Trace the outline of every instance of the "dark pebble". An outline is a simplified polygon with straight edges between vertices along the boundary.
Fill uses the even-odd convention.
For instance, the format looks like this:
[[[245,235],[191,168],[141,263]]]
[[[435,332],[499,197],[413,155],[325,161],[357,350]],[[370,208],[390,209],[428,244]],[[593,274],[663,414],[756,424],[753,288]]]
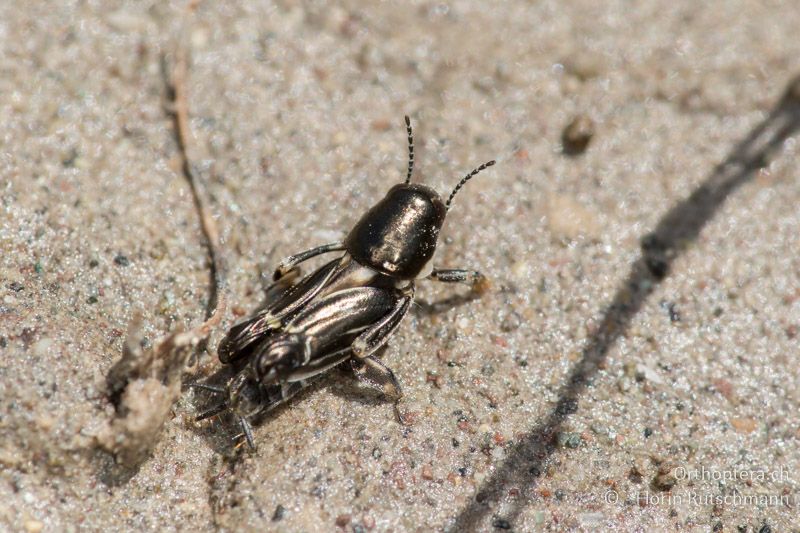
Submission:
[[[79,152],[76,148],[72,148],[68,154],[62,159],[62,164],[64,168],[70,168],[74,167],[75,162],[79,156]]]
[[[644,429],[644,437],[647,438],[648,438],[653,435],[653,430],[650,428],[648,427]]]
[[[19,292],[23,290],[24,286],[20,283],[15,281],[8,284],[8,288],[13,291],[15,292]]]
[[[98,302],[98,298],[95,296],[91,296],[87,299],[87,303],[90,304],[94,304]]]
[[[645,263],[653,276],[658,279],[663,279],[669,271],[669,258],[674,255],[671,251],[669,243],[654,233],[644,236],[641,242]]]
[[[575,118],[570,123],[562,132],[562,144],[564,153],[568,155],[577,155],[583,153],[587,148],[595,132],[594,123],[588,116],[580,115]]]
[[[578,409],[578,401],[574,399],[567,399],[560,402],[559,403],[556,409],[557,414],[562,415],[566,415],[575,413]]]
[[[35,330],[32,328],[23,328],[23,329],[19,337],[23,342],[26,348],[27,348],[34,339],[35,335]]]
[[[272,521],[276,522],[281,520],[285,517],[286,511],[286,510],[283,506],[279,504],[276,508],[274,512],[272,517]]]
[[[464,477],[468,474],[468,470],[466,467],[462,467],[458,469],[460,476]]]
[[[569,448],[574,449],[580,447],[582,440],[580,434],[573,432],[561,432],[557,434],[556,441],[557,445],[562,448]]]
[[[534,466],[529,469],[529,472],[532,476],[537,477],[541,476],[541,471],[539,467],[538,466]]]
[[[669,269],[669,265],[664,259],[652,256],[646,256],[645,259],[648,268],[653,276],[658,279],[663,279],[667,274]]]
[[[759,533],[770,533],[772,532],[771,527],[767,524],[766,523],[759,529]]]
[[[492,525],[495,529],[510,530],[511,526],[510,522],[504,519],[500,518],[495,518],[492,523]]]
[[[129,259],[125,256],[121,254],[118,254],[114,259],[114,263],[119,266],[125,267],[129,265],[130,263]]]
[[[663,473],[657,475],[654,479],[652,484],[655,489],[666,492],[671,490],[677,483],[675,476],[669,473]]]
[[[99,266],[99,261],[95,259],[93,259],[89,261],[89,267],[91,268],[95,268]]]
[[[458,440],[454,438],[452,440],[452,445],[454,448],[458,448],[460,444]]]
[[[714,524],[713,529],[714,532],[723,531],[724,528],[722,523],[720,522],[718,522]]]
[[[680,315],[677,310],[674,302],[669,302],[665,300],[660,301],[660,306],[667,311],[671,322],[680,322]]]
[[[382,454],[379,448],[378,449],[377,447],[372,450],[372,457],[375,459],[379,459],[382,455]]]

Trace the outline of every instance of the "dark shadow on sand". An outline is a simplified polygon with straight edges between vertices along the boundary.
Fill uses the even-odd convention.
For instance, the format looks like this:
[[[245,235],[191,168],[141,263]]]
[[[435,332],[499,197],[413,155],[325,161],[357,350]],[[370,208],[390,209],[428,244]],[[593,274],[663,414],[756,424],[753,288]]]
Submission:
[[[519,441],[508,450],[507,457],[491,477],[482,484],[471,503],[458,514],[450,531],[458,532],[476,530],[478,525],[501,501],[512,487],[524,494],[537,483],[537,477],[556,448],[552,439],[567,417],[576,411],[581,394],[614,343],[627,329],[631,321],[649,296],[669,273],[672,263],[697,237],[702,229],[729,196],[739,187],[753,178],[756,170],[765,166],[773,152],[800,127],[800,77],[796,77],[789,85],[776,107],[748,136],[731,150],[728,156],[691,195],[668,211],[653,231],[641,240],[642,254],[631,266],[627,277],[604,312],[596,334],[588,339],[580,360],[574,367],[559,393],[559,401],[548,416],[531,427]],[[522,497],[501,514],[502,519],[512,525],[528,502]]]

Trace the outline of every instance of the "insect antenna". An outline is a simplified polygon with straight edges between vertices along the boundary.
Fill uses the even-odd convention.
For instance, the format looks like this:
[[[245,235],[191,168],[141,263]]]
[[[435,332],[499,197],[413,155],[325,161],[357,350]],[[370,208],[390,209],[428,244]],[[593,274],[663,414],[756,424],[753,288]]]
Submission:
[[[414,164],[414,147],[413,142],[412,129],[410,119],[406,114],[405,118],[408,140],[408,150],[409,156],[407,176],[405,184],[409,184],[410,182]]]
[[[456,186],[451,193],[446,203],[446,210],[449,210],[452,201],[455,196],[460,189],[471,179],[476,175],[485,169],[494,165],[496,162],[494,159],[481,165],[473,170],[462,179]]]
[[[245,417],[241,416],[240,415],[239,420],[242,431],[248,445],[251,450],[256,450],[256,447],[252,431],[252,427]],[[236,440],[242,436],[240,435],[236,437],[233,439]]]
[[[215,406],[201,413],[195,417],[195,421],[201,421],[212,417],[228,409],[228,406],[227,402],[221,402]]]

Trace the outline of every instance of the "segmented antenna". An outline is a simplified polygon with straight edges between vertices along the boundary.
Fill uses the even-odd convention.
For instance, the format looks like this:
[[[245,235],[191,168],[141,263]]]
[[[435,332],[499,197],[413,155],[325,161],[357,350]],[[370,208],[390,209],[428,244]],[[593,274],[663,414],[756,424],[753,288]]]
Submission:
[[[497,161],[493,160],[483,164],[476,168],[462,179],[456,186],[453,190],[448,199],[446,203],[446,210],[449,210],[452,201],[455,196],[460,189],[471,179],[476,175],[485,169],[494,165]]]
[[[407,176],[405,183],[409,185],[413,169],[414,161],[414,149],[411,123],[409,117],[405,115],[405,121],[407,130],[408,140],[408,148],[409,158]]]

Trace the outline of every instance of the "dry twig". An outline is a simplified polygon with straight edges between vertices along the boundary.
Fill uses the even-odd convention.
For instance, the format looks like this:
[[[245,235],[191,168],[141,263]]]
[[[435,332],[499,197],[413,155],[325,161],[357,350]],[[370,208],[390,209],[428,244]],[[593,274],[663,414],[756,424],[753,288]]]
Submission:
[[[161,429],[181,391],[181,383],[189,358],[195,349],[221,320],[226,308],[226,286],[225,265],[219,245],[219,233],[208,206],[206,190],[190,163],[189,155],[191,143],[189,130],[187,88],[188,62],[183,38],[177,49],[172,79],[175,131],[182,171],[191,189],[206,242],[212,270],[210,296],[206,320],[188,331],[173,331],[155,343],[148,351],[141,348],[141,314],[134,317],[123,350],[123,356],[112,368],[107,377],[110,396],[116,407],[115,416],[97,436],[99,446],[114,454],[118,461],[129,467],[135,467],[148,456],[156,442]],[[194,9],[194,3],[189,3],[189,12]]]

